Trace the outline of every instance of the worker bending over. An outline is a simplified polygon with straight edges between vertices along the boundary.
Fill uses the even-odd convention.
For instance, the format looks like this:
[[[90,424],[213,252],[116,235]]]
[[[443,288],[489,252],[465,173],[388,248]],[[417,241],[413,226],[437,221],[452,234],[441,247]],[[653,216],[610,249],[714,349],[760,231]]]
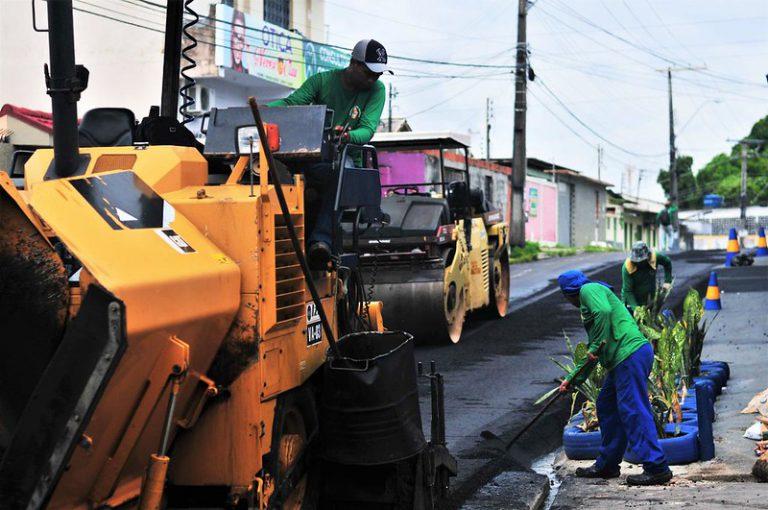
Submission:
[[[627,485],[654,485],[668,483],[672,475],[658,440],[648,394],[648,380],[654,357],[652,346],[639,330],[632,316],[607,284],[592,282],[580,271],[568,271],[558,276],[558,282],[566,299],[580,309],[582,321],[588,334],[588,358],[578,364],[559,387],[561,394],[585,381],[597,361],[606,369],[605,379],[597,399],[596,406],[602,441],[598,457],[591,467],[576,469],[576,477],[613,479],[620,475],[620,463],[628,446],[635,457],[642,460],[644,473],[627,477]],[[582,370],[584,363],[590,364]]]
[[[651,251],[645,242],[640,241],[633,244],[630,255],[622,266],[622,283],[621,296],[624,303],[632,310],[638,306],[647,306],[656,292],[657,278],[657,266],[662,265],[665,275],[663,289],[670,290],[672,281],[672,268],[671,259],[659,252]]]
[[[340,142],[362,145],[368,143],[376,131],[385,102],[384,85],[377,80],[385,72],[391,72],[387,66],[387,53],[383,45],[374,39],[360,41],[354,46],[349,64],[346,68],[330,70],[313,75],[303,83],[301,87],[285,98],[271,102],[267,106],[325,105],[334,112],[332,123],[334,130],[341,138]],[[333,211],[337,177],[333,174],[333,164],[321,163],[307,169],[306,176],[308,186],[320,193],[320,207],[316,213],[308,215],[308,220],[315,220],[309,236],[308,257],[311,265],[317,269],[326,267],[332,256]]]

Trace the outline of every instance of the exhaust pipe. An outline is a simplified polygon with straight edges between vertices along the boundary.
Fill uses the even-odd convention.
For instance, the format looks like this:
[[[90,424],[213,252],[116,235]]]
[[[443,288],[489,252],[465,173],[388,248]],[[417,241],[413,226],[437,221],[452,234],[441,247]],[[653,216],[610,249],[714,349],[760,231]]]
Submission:
[[[50,74],[47,64],[45,68],[45,74],[47,93],[51,96],[53,129],[54,159],[53,165],[46,177],[67,177],[75,174],[81,164],[78,145],[77,103],[83,90],[87,87],[88,71],[84,66],[76,66],[75,61],[72,0],[47,1],[49,51],[50,59]]]

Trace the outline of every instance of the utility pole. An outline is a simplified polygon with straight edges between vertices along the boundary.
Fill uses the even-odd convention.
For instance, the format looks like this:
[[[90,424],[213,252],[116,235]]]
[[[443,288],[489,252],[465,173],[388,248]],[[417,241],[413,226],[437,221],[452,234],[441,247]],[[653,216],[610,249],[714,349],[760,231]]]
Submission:
[[[678,209],[678,202],[679,198],[678,189],[678,177],[676,167],[676,154],[674,124],[673,95],[672,90],[672,73],[680,71],[692,71],[705,70],[707,66],[688,66],[686,67],[668,67],[665,69],[656,69],[660,72],[666,72],[668,84],[669,148],[669,153],[670,161],[669,165],[670,181],[670,201],[673,208]],[[676,211],[673,215],[673,228],[676,233],[679,227],[678,215]],[[676,238],[673,244],[676,249],[677,243]]]
[[[673,101],[672,88],[672,69],[668,67],[667,70],[668,88],[669,122],[669,165],[671,192],[670,197],[671,204],[673,208],[678,209],[678,184],[676,168],[676,153],[674,127]],[[674,223],[673,227],[676,232],[678,228],[677,219],[678,215],[674,213],[673,218]]]
[[[747,189],[747,144],[743,141],[741,144],[741,178],[740,207],[741,209],[740,214],[740,218],[742,222],[742,228],[746,228]]]
[[[510,245],[523,246],[525,242],[524,194],[527,161],[526,154],[526,120],[527,64],[527,44],[526,33],[527,11],[527,0],[518,0],[518,15],[515,78],[514,123],[513,158],[513,166],[511,174],[511,202]]]
[[[602,146],[598,144],[597,149],[597,170],[598,180],[602,180],[601,178],[603,162],[603,148]]]
[[[392,83],[389,84],[388,101],[388,132],[392,132],[392,119],[393,101],[396,96],[397,98],[398,92],[394,87]]]
[[[764,144],[767,140],[750,138],[743,138],[745,139],[736,140],[728,139],[727,142],[736,142],[740,143],[741,175],[740,202],[740,217],[742,224],[742,229],[746,229],[747,220],[746,211],[748,205],[747,188],[747,171],[748,149],[749,145],[757,145]]]
[[[486,161],[489,162],[490,160],[490,141],[491,121],[493,114],[492,109],[493,103],[490,98],[486,98],[486,145],[485,149]]]

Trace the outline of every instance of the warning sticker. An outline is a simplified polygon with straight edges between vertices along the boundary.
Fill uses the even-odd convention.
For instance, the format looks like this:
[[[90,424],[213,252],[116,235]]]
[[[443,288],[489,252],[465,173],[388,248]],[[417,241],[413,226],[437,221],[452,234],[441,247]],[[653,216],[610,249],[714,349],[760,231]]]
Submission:
[[[308,347],[316,344],[322,341],[322,325],[319,313],[317,307],[313,301],[306,304],[306,321],[307,325],[306,332],[306,339]]]
[[[172,229],[158,229],[154,231],[170,246],[179,253],[186,254],[193,253],[196,251],[178,234]]]

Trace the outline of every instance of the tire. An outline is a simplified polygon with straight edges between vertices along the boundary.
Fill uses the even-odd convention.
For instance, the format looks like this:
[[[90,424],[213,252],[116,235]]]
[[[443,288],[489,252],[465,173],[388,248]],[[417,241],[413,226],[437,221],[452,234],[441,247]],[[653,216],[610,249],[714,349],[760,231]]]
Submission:
[[[576,426],[570,424],[564,428],[563,437],[563,449],[568,459],[575,460],[592,460],[597,458],[601,444],[601,433],[598,431],[588,432],[584,432]]]
[[[699,460],[698,431],[698,427],[694,425],[681,424],[680,429],[681,435],[676,437],[664,438],[659,440],[661,446],[664,452],[668,464],[675,465],[687,464]],[[640,460],[634,457],[628,449],[624,456],[624,460],[633,464],[641,464]],[[675,428],[674,424],[667,424],[664,430],[668,433],[673,432]]]
[[[709,366],[701,370],[700,377],[712,380],[715,386],[715,390],[717,395],[719,395],[722,387],[724,387],[727,383],[727,378],[724,370],[719,367]]]
[[[730,379],[730,368],[728,362],[709,360],[702,360],[700,365],[702,372],[707,367],[713,366],[721,368],[725,372],[725,376],[726,380]]]
[[[317,423],[316,409],[312,395],[308,388],[300,388],[278,397],[273,427],[272,449],[265,464],[274,475],[276,488],[282,483],[282,478],[298,458],[302,455],[306,456],[304,465],[306,470],[293,489],[280,504],[271,500],[269,508],[285,510],[314,510],[318,507],[319,497],[316,477],[312,469],[312,449],[309,441],[315,434]]]
[[[694,377],[694,384],[702,384],[708,386],[710,391],[715,397],[719,396],[721,392],[721,388],[717,380],[711,377],[704,376]]]

